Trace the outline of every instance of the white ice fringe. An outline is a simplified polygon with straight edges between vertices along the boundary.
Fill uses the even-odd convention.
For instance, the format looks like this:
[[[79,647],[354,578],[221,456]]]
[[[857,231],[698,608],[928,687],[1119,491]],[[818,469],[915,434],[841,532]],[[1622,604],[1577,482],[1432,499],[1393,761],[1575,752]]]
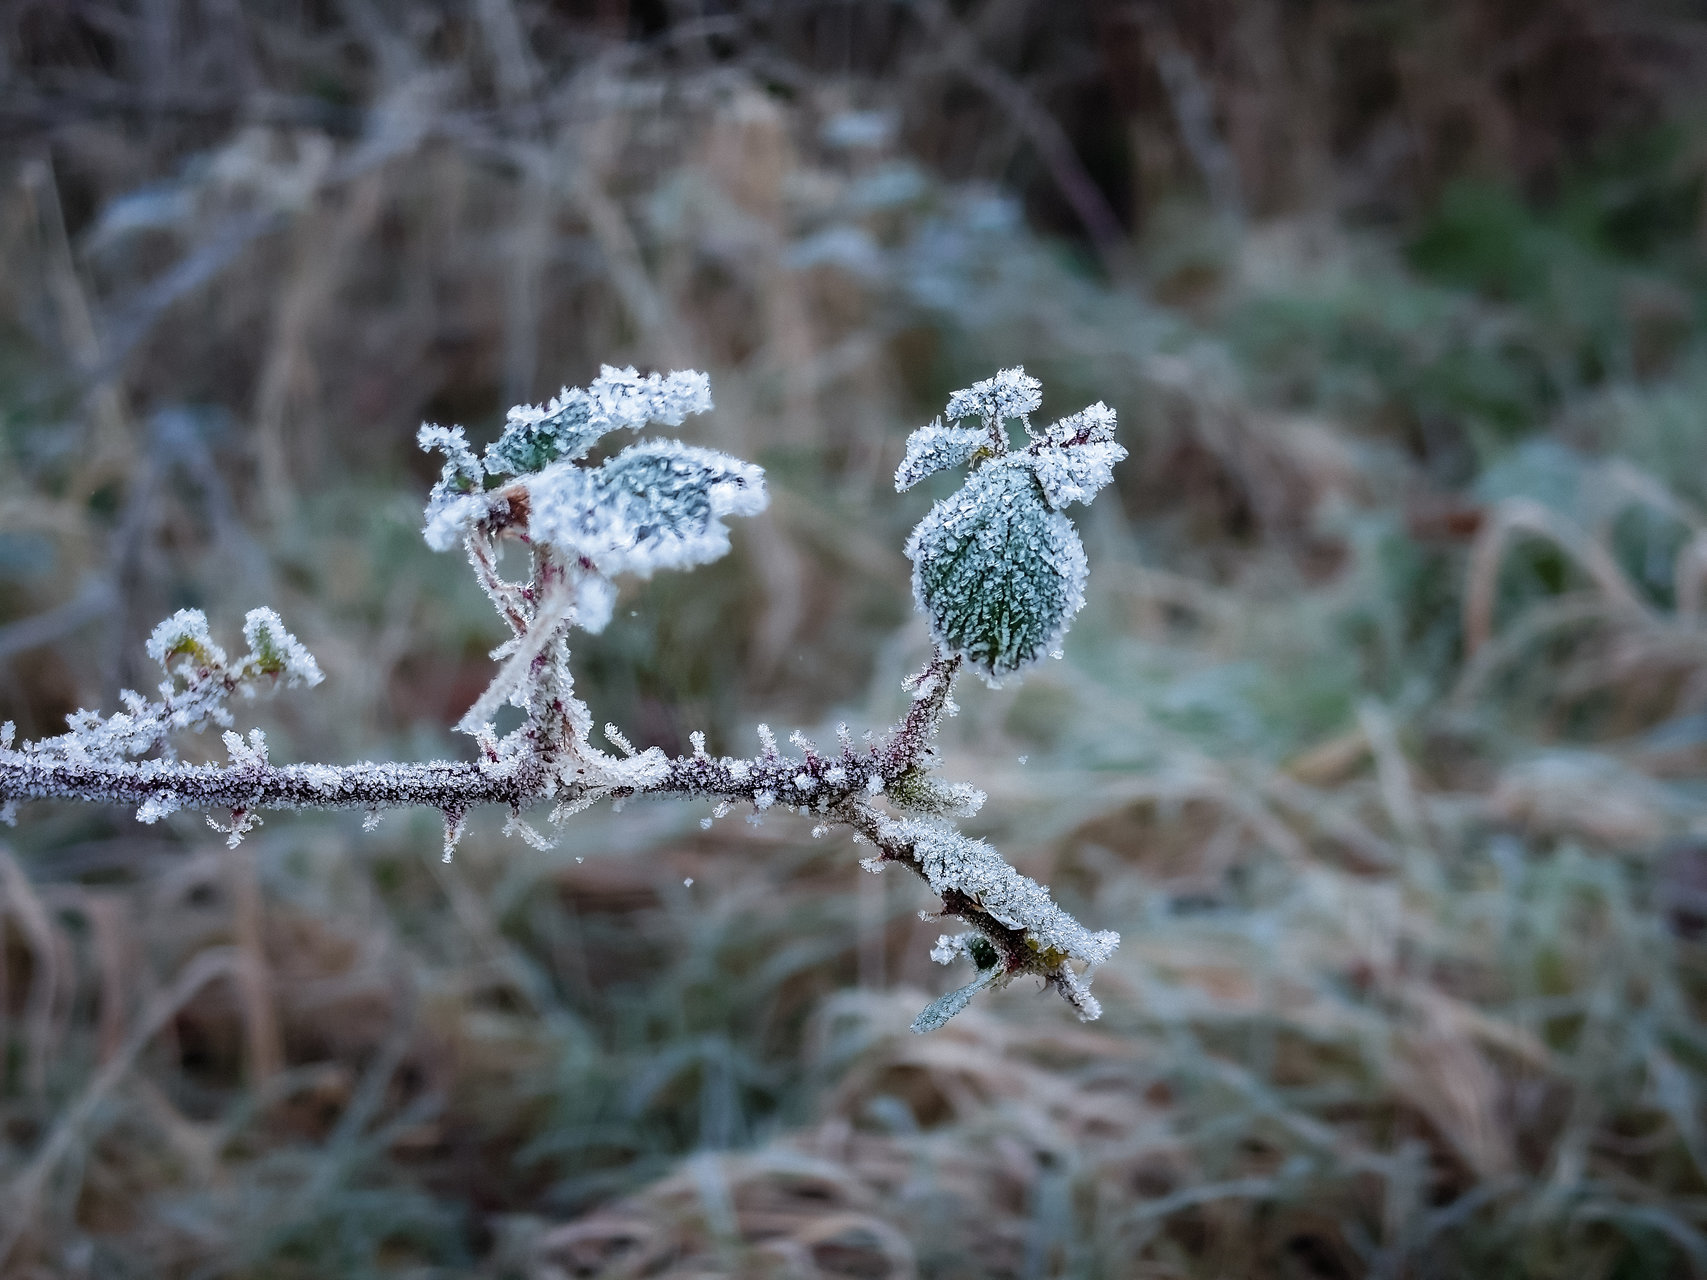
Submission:
[[[1014,869],[985,841],[968,838],[944,823],[921,819],[885,820],[879,830],[885,841],[904,843],[912,848],[932,890],[940,895],[955,890],[973,898],[999,923],[1021,931],[1043,951],[1053,949],[1092,966],[1106,962],[1118,945],[1120,936],[1114,931],[1091,932],[1055,903],[1045,887]]]

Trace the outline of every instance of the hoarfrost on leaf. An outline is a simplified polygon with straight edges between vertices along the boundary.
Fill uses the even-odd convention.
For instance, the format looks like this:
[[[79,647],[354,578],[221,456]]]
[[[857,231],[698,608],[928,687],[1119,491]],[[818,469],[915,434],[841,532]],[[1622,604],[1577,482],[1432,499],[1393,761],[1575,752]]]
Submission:
[[[428,544],[436,550],[444,550],[455,544],[464,525],[482,509],[486,471],[467,444],[463,428],[423,424],[416,437],[422,450],[444,452],[446,460],[439,479],[429,493],[423,532]]]
[[[260,673],[280,677],[287,687],[316,686],[322,681],[323,675],[314,657],[299,640],[286,629],[276,612],[269,608],[262,607],[249,611],[245,618],[243,634],[249,649],[242,666]]]
[[[911,819],[885,823],[884,838],[911,846],[932,890],[939,895],[956,891],[975,899],[986,913],[1008,928],[1021,930],[1042,956],[1052,951],[1093,966],[1107,961],[1118,944],[1119,935],[1111,931],[1091,932],[1055,903],[1045,887],[1014,869],[986,842],[967,837],[946,824],[927,820]]]
[[[933,637],[944,652],[961,655],[991,681],[1024,668],[1057,646],[1083,602],[1087,566],[1082,544],[1068,518],[1050,509],[1031,470],[1016,459],[999,459],[978,469],[957,493],[937,503],[910,535],[904,551],[914,564],[912,579],[916,603],[928,619]]]
[[[954,393],[947,407],[946,416],[952,421],[974,416],[981,417],[987,427],[997,427],[1010,418],[1025,418],[1041,405],[1041,382],[1025,374],[1021,366],[1000,371],[992,377],[976,383],[970,388]]]
[[[212,641],[206,615],[199,609],[181,609],[155,627],[146,645],[146,652],[170,674],[177,674],[193,667],[222,667],[227,660],[223,649]],[[180,658],[188,659],[187,663],[173,661]]]
[[[762,468],[715,451],[665,440],[637,443],[592,471],[567,462],[553,465],[529,482],[529,533],[535,540],[588,560],[607,578],[623,571],[648,576],[658,568],[684,568],[717,559],[729,550],[729,534],[722,518],[757,514],[768,503]]]
[[[895,475],[895,487],[898,492],[907,490],[935,472],[966,463],[981,449],[990,447],[990,435],[983,429],[943,426],[940,421],[916,430],[908,438],[906,454]]]
[[[1058,510],[1072,502],[1088,503],[1095,494],[1112,481],[1112,467],[1128,455],[1122,446],[1108,442],[1092,442],[1069,448],[1044,447],[1037,452],[1033,466],[1038,482],[1050,507]]]
[[[1030,433],[1039,445],[1058,448],[1070,448],[1089,443],[1106,443],[1113,440],[1117,417],[1113,409],[1099,401],[1042,429]]]
[[[505,431],[486,451],[486,465],[493,475],[534,473],[560,461],[580,459],[603,435],[618,429],[637,429],[652,422],[677,427],[688,417],[712,409],[708,375],[694,370],[640,376],[634,368],[601,367],[600,375],[585,390],[565,388],[548,403],[538,406],[516,406],[509,411]]]

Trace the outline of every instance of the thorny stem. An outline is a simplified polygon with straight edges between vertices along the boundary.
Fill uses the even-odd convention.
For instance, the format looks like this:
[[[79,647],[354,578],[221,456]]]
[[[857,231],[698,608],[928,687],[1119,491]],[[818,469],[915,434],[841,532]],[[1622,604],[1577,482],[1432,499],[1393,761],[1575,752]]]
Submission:
[[[0,748],[0,802],[59,799],[139,806],[152,798],[173,797],[179,807],[214,809],[385,809],[420,806],[462,812],[479,805],[502,804],[517,812],[553,796],[546,759],[568,744],[535,740],[534,749],[515,756],[456,762],[273,765],[259,760],[220,765],[156,759],[129,761],[75,759]],[[798,758],[767,751],[747,760],[698,754],[670,758],[667,771],[655,784],[611,789],[611,799],[645,796],[699,798],[806,809],[827,821],[851,822],[853,808],[870,812],[864,798],[881,792],[921,764],[941,717],[958,659],[938,657],[915,680],[937,680],[908,710],[886,739],[863,749],[846,748],[834,759],[813,750]],[[560,706],[552,705],[559,733],[571,732]],[[555,798],[572,801],[579,797],[573,784]]]
[[[263,809],[357,809],[376,811],[405,807],[440,809],[454,831],[474,806],[500,804],[517,814],[549,798],[573,802],[591,789],[553,784],[554,767],[573,746],[571,720],[556,697],[534,720],[529,750],[466,762],[274,765],[258,757],[223,766],[156,759],[133,761],[70,759],[47,753],[0,749],[0,800],[65,799],[136,806],[166,799],[173,808],[224,809],[245,817]],[[927,765],[961,660],[939,653],[906,684],[914,693],[908,709],[885,736],[859,749],[844,737],[840,752],[829,756],[805,741],[797,757],[770,748],[751,758],[714,757],[701,751],[669,759],[662,774],[647,784],[600,791],[611,799],[652,796],[753,804],[760,811],[777,806],[806,814],[826,825],[846,825],[878,849],[877,863],[895,862],[928,880],[918,850],[873,803]],[[993,943],[1004,975],[1037,972],[1084,1013],[1083,989],[1059,963],[1045,963],[1023,930],[999,921],[968,893],[944,892],[942,915],[957,917]]]

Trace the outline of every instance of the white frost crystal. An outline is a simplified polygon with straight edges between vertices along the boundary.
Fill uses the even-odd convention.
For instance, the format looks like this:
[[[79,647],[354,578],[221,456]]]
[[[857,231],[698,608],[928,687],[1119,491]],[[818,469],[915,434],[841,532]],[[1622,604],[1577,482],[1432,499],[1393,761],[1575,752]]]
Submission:
[[[1041,405],[1041,382],[1025,374],[1022,367],[1000,370],[991,378],[976,383],[970,388],[954,393],[947,406],[946,415],[951,421],[979,415],[987,426],[998,426],[1007,419],[1026,417]]]
[[[932,890],[940,895],[955,890],[976,899],[983,909],[1004,926],[1020,930],[1042,955],[1052,951],[1095,967],[1108,959],[1119,943],[1119,934],[1112,931],[1091,932],[1053,901],[1046,888],[1014,869],[985,841],[972,839],[943,823],[915,819],[883,823],[884,839],[910,844]]]
[[[206,616],[200,609],[181,609],[156,626],[146,644],[147,654],[171,674],[177,669],[211,668],[223,666],[227,660],[223,649],[212,641]],[[185,663],[174,662],[180,658],[187,659]]]
[[[905,491],[935,472],[967,463],[978,450],[990,446],[990,436],[985,430],[959,427],[944,427],[939,421],[914,431],[909,438],[906,454],[896,473],[895,486],[898,492]]]
[[[250,611],[245,618],[243,632],[249,651],[242,666],[280,677],[288,687],[306,686],[311,687],[320,683],[323,675],[314,657],[298,639],[285,629],[277,613],[268,608],[262,607]]]

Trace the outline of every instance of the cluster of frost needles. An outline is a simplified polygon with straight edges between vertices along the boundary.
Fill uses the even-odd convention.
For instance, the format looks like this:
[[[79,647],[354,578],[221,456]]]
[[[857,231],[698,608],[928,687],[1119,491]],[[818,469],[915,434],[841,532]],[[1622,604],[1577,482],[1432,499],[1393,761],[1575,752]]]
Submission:
[[[896,724],[856,746],[844,726],[831,750],[795,733],[786,753],[763,724],[753,757],[712,756],[697,732],[689,756],[635,749],[615,726],[604,725],[599,747],[588,708],[574,693],[568,641],[574,628],[597,632],[610,619],[618,575],[701,565],[730,549],[725,517],[756,514],[768,501],[761,468],[735,458],[668,439],[640,440],[593,467],[585,457],[606,434],[657,424],[673,426],[712,407],[706,374],[647,375],[606,367],[586,389],[567,389],[547,404],[511,409],[503,433],[478,456],[460,428],[422,427],[419,442],[446,458],[425,510],[424,537],[437,550],[460,545],[511,636],[492,653],[497,673],[456,727],[476,740],[473,761],[274,765],[261,732],[231,732],[230,698],[322,679],[314,659],[268,608],[248,613],[243,656],[230,660],[199,611],[183,610],[157,627],[147,647],[166,673],[155,700],[127,690],[115,715],[77,711],[61,736],[16,745],[10,723],[0,733],[0,815],[9,820],[21,799],[67,799],[132,805],[145,823],[186,808],[232,815],[219,829],[236,845],[264,810],[430,806],[444,814],[448,861],[472,807],[498,803],[510,811],[509,831],[542,847],[550,840],[521,815],[548,802],[551,825],[603,800],[670,796],[710,801],[715,818],[746,806],[755,820],[778,808],[810,817],[816,836],[839,824],[876,850],[862,865],[874,873],[895,862],[919,874],[969,932],[940,937],[932,958],[971,961],[974,980],[921,1012],[914,1030],[939,1027],[982,989],[1033,974],[1058,990],[1086,1020],[1100,1015],[1086,975],[1114,951],[1117,934],[1089,931],[983,841],[964,837],[949,820],[974,813],[985,798],[975,787],[939,780],[933,741],[944,716],[955,714],[951,685],[963,665],[996,682],[1055,652],[1084,597],[1085,552],[1062,507],[1091,499],[1126,452],[1113,442],[1114,413],[1099,403],[1041,429],[1031,425],[1041,386],[1015,368],[953,395],[947,419],[914,432],[895,480],[900,490],[945,467],[970,466],[965,485],[932,508],[907,541],[917,605],[929,620],[936,653],[907,683],[911,705]],[[225,728],[226,763],[180,760],[173,735],[212,724]],[[498,544],[508,538],[528,548],[528,580],[508,581],[498,573]],[[523,723],[500,737],[493,722],[506,704],[522,710]],[[1022,423],[1028,443],[1015,448],[1011,421]]]

